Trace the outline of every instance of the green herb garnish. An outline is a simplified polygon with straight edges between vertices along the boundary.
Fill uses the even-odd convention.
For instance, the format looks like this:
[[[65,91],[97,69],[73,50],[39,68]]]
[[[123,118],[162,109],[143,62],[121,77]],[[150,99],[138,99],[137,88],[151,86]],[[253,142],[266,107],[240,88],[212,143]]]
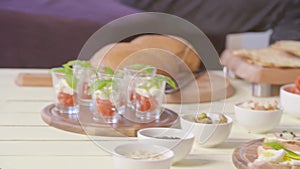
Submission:
[[[137,87],[145,90],[149,92],[152,87],[154,87],[158,89],[162,88],[161,87],[162,82],[166,82],[167,83],[171,86],[175,88],[177,87],[174,81],[170,78],[166,76],[158,75],[160,76],[155,76],[152,78],[148,79],[146,84],[142,84]]]
[[[75,60],[70,60],[72,61],[68,61],[65,65],[64,63],[63,67],[73,67],[71,66],[77,65],[81,66],[83,68],[92,68],[93,67],[90,62],[90,61]]]
[[[164,81],[170,85],[171,87],[176,88],[177,87],[176,83],[169,77],[165,76],[160,75],[162,76],[155,76],[154,79],[155,81],[162,82]]]
[[[72,67],[75,65],[78,65],[82,67],[83,68],[92,68],[92,66],[90,62],[88,61],[74,60],[72,60],[62,65],[64,66],[57,68],[52,68],[51,71],[54,72],[63,73],[65,75],[65,79],[67,83],[72,89],[76,89],[77,84],[77,80],[75,76],[74,75]]]
[[[101,79],[97,80],[92,84],[91,85],[88,91],[88,94],[91,95],[94,91],[101,90],[105,87],[109,87],[112,86],[112,80],[111,78],[109,79]]]
[[[286,153],[285,158],[289,159],[300,160],[300,155],[284,147],[285,146],[277,142],[265,142],[264,145],[274,148],[276,150],[283,149]]]
[[[152,66],[148,65],[138,64],[135,64],[131,65],[127,68],[139,71],[136,73],[148,73],[150,74],[154,72],[155,70]]]
[[[92,83],[88,91],[88,94],[91,95],[94,91],[101,90],[105,87],[109,87],[108,88],[112,86],[113,84],[113,77],[114,73],[113,69],[112,69],[108,67],[103,67],[103,72],[106,74],[111,75],[111,77],[100,79],[96,80],[93,84]],[[102,91],[108,96],[109,96],[109,91]]]
[[[77,80],[73,74],[65,74],[65,79],[67,83],[72,89],[76,89],[77,84]]]
[[[156,86],[158,88],[159,88],[159,84],[164,81],[165,82],[171,86],[171,87],[176,88],[177,86],[175,82],[170,78],[166,76],[161,75],[159,76],[155,76],[149,81],[151,84],[150,88],[145,86],[141,86],[141,88],[147,89],[148,88],[150,89],[151,87]],[[136,73],[153,73],[154,69],[155,70],[152,66],[148,65],[138,64],[133,64],[135,65],[130,65],[129,68],[132,69],[139,71],[141,71]]]
[[[114,70],[108,67],[104,67],[104,73],[111,75],[114,75]]]
[[[53,68],[49,71],[54,72],[56,72],[64,74],[65,78],[65,79],[67,83],[71,88],[75,90],[77,85],[77,80],[73,74],[73,72],[71,68],[69,67],[60,67],[58,68]]]

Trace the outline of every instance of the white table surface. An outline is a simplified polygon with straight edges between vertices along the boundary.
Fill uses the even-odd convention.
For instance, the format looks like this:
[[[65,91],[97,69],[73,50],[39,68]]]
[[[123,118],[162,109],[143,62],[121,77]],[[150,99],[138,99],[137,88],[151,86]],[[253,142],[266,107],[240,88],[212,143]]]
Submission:
[[[48,87],[20,87],[15,84],[14,81],[18,73],[23,72],[35,72],[33,73],[47,72],[47,70],[13,69],[0,69],[0,168],[3,169],[102,169],[113,169],[113,162],[111,154],[102,149],[98,144],[105,145],[109,145],[115,142],[123,142],[124,138],[120,138],[98,137],[97,143],[94,142],[88,136],[65,131],[49,126],[41,119],[40,111],[46,106],[54,102],[54,97],[53,89]],[[231,159],[234,148],[241,144],[250,140],[263,137],[263,134],[253,134],[242,128],[235,122],[229,137],[224,143],[214,148],[202,148],[195,144],[190,154],[182,161],[171,167],[171,169],[216,169],[221,168],[226,169],[235,168]],[[236,90],[235,95],[223,101],[225,104],[224,110],[226,114],[234,118],[233,105],[238,102],[251,99],[251,85],[247,82],[235,79],[229,79]],[[299,132],[299,127],[300,121],[284,114],[280,124],[275,130],[281,131],[287,129]],[[199,104],[193,104],[183,105],[181,109],[181,113],[191,113],[197,111],[197,108],[202,111],[208,111],[210,107],[210,103],[203,103]],[[166,106],[177,113],[179,105],[171,104]],[[274,97],[269,99],[278,99],[278,97]]]

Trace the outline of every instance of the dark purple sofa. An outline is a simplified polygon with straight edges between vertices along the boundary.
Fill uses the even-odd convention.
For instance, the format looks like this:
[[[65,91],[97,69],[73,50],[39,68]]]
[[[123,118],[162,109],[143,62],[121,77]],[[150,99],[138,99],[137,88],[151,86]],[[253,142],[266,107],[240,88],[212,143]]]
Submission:
[[[141,11],[136,9],[126,6],[114,0],[25,0],[0,0],[0,67],[47,68],[61,65],[68,60],[76,59],[80,50],[89,37],[102,26],[111,21],[120,17]]]

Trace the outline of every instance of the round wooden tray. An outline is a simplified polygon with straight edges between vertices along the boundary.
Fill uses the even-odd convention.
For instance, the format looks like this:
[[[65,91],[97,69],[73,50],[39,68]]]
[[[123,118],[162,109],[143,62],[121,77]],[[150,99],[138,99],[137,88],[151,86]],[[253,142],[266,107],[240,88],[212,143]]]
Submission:
[[[77,133],[89,135],[110,136],[125,136],[134,137],[139,129],[151,127],[176,127],[178,122],[178,117],[177,113],[165,108],[159,119],[148,123],[136,123],[129,120],[123,117],[121,117],[117,124],[108,124],[101,121],[93,118],[93,115],[89,108],[84,106],[79,106],[81,107],[79,113],[75,115],[71,115],[63,114],[55,110],[55,106],[56,105],[52,104],[47,106],[42,110],[41,114],[42,118],[45,122],[51,126],[64,130]]]
[[[256,139],[258,140],[253,140],[244,144],[243,144],[235,149],[232,156],[232,160],[237,169],[249,169],[248,167],[248,163],[252,162],[258,157],[257,152],[257,147],[261,145],[262,145],[264,139]]]

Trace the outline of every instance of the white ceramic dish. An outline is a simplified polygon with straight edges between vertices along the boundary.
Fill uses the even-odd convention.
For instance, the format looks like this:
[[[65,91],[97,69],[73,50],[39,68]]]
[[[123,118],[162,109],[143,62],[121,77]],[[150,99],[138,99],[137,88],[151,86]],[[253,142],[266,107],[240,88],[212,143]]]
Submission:
[[[190,152],[192,148],[194,140],[194,135],[191,133],[187,133],[180,129],[170,128],[146,128],[138,131],[137,134],[138,137],[141,141],[146,143],[160,145],[168,148],[174,151],[175,157],[174,155],[173,163],[177,162],[185,158]]]
[[[276,127],[280,122],[282,114],[282,110],[281,109],[275,110],[253,110],[249,108],[246,108],[239,106],[244,103],[239,103],[234,106],[235,115],[236,119],[240,126],[244,127],[246,129],[251,132],[256,133],[264,133],[270,131]]]
[[[286,84],[288,85],[283,85],[280,89],[280,101],[284,112],[285,112],[297,118],[300,118],[300,95],[291,92],[294,87],[295,89],[295,84]]]
[[[113,157],[115,169],[169,169],[172,163],[172,160],[174,156],[174,152],[165,147],[156,145],[139,143],[132,143],[130,144],[125,144],[117,146],[114,150],[114,155]],[[153,154],[159,154],[160,158],[159,159],[147,158],[140,159],[129,157],[128,158],[128,154],[132,154],[137,152],[142,152],[140,153],[147,152]]]
[[[216,146],[221,143],[228,138],[229,135],[232,127],[232,120],[233,119],[226,115],[227,121],[228,119],[227,123],[217,124],[209,124],[197,123],[190,120],[188,119],[193,119],[197,114],[195,113],[193,114],[186,114],[181,116],[180,120],[182,129],[187,133],[192,132],[195,136],[195,140],[200,146],[205,147],[212,147]],[[218,114],[210,113],[206,113],[212,120],[216,120],[220,119]]]

